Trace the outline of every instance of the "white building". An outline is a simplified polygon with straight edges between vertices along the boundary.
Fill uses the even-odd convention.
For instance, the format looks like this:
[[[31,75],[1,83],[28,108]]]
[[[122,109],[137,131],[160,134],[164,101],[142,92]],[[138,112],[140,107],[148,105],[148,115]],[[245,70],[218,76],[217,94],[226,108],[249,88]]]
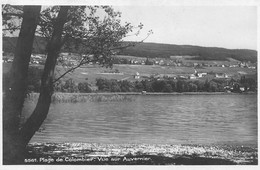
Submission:
[[[228,75],[224,73],[216,73],[215,76],[217,78],[228,78]]]
[[[204,77],[208,74],[206,73],[197,73],[197,76],[200,77]]]
[[[196,79],[198,77],[196,76],[193,74],[192,73],[189,77],[189,79]]]
[[[140,75],[137,71],[136,74],[134,76],[135,79],[139,79],[140,77]]]

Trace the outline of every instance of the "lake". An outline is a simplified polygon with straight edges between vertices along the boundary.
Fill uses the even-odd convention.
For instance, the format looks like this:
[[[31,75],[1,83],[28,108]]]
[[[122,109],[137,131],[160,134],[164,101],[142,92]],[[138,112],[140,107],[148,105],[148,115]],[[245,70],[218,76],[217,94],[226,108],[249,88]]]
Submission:
[[[225,144],[251,146],[257,146],[257,95],[253,94],[252,95],[234,94],[230,95],[222,94],[220,95],[132,95],[132,101],[72,103],[62,103],[52,104],[48,116],[40,129],[31,140],[31,142],[75,142],[102,143],[121,144],[126,143],[167,144],[216,144],[220,145]],[[35,106],[35,102],[27,102],[23,113],[25,117],[28,117],[28,113],[31,113]]]

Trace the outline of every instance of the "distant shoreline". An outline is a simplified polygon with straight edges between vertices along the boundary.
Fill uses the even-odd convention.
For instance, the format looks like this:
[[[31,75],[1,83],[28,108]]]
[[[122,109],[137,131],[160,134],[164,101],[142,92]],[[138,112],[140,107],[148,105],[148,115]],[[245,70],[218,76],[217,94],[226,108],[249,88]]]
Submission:
[[[85,94],[96,95],[94,94],[101,95],[108,95],[112,94],[117,95],[224,95],[222,94],[227,95],[227,94],[230,95],[247,94],[257,94],[257,92],[251,92],[237,93],[229,92],[231,93],[225,92],[180,92],[182,93],[174,92],[170,93],[156,92],[148,92],[144,93],[140,92],[114,92],[116,93],[110,92],[99,92],[95,93],[78,93],[79,94]],[[73,93],[76,94],[78,94],[77,93]]]
[[[169,93],[157,92],[148,92],[144,93],[140,92],[100,92],[82,93],[73,93],[59,92],[55,92],[54,95],[57,94],[65,94],[71,95],[69,94],[78,95],[224,95],[240,95],[247,94],[251,95],[253,94],[257,94],[257,92],[249,92],[237,93],[229,92],[231,93],[225,92],[180,92],[182,93],[176,92]],[[31,94],[40,94],[38,93],[34,92],[32,93],[28,93]]]
[[[251,92],[237,93],[229,92],[231,93],[223,92],[180,92],[182,93],[174,92],[170,93],[156,92],[148,92],[144,93],[140,92],[101,92],[83,93],[68,93],[58,92],[53,94],[65,94],[71,95],[69,94],[78,95],[84,95],[82,96],[89,95],[242,95],[253,95],[258,93],[256,92]]]
[[[115,93],[109,93],[111,92],[105,93],[65,93],[57,92],[59,93],[54,93],[52,96],[52,103],[68,103],[89,102],[109,102],[116,101],[121,102],[119,101],[130,102],[134,100],[135,100],[134,96],[155,96],[153,97],[160,96],[168,96],[197,95],[256,95],[258,94],[254,92],[250,93],[236,93],[216,92],[193,92],[173,93],[143,93],[139,92]],[[39,94],[40,93],[29,93],[26,100],[28,101],[32,101],[36,102],[38,100]]]

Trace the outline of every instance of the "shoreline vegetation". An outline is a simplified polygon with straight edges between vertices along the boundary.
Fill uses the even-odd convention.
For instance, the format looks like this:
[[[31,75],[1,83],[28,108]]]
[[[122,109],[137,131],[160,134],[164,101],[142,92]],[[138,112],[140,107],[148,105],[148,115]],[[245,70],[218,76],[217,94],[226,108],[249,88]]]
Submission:
[[[257,148],[251,147],[221,145],[181,145],[159,144],[110,144],[88,143],[35,143],[37,142],[28,144],[27,149],[29,153],[24,162],[24,164],[66,164],[89,165],[258,165],[258,157]]]
[[[251,70],[245,71],[244,68],[232,71],[228,70],[218,70],[219,68],[211,70],[207,70],[200,68],[199,73],[195,70],[193,74],[194,69],[189,67],[177,68],[175,73],[175,67],[151,66],[141,66],[137,69],[133,67],[135,65],[130,65],[125,68],[121,66],[117,65],[114,70],[101,68],[97,66],[87,66],[87,68],[80,68],[76,72],[61,79],[56,82],[54,88],[54,92],[65,93],[140,93],[145,90],[148,93],[173,93],[200,92],[221,92],[238,93],[257,92],[257,75]],[[28,93],[33,92],[37,93],[40,92],[40,86],[42,71],[43,71],[40,66],[36,65],[29,68],[28,75],[28,87],[27,89]],[[8,70],[10,70],[10,65],[5,65],[8,63],[4,64],[3,85],[3,91],[7,91],[10,90],[8,84],[10,77]],[[116,74],[106,75],[102,75],[107,72],[118,73],[123,73],[124,76]],[[61,70],[60,66],[58,66]]]
[[[170,95],[174,96],[181,95],[238,95],[243,94],[250,95],[254,95],[258,94],[256,92],[238,93],[217,92],[196,92],[168,93],[152,93],[146,92],[148,93],[132,92],[126,92],[122,93],[119,92],[115,93],[54,93],[52,97],[52,103],[67,103],[88,102],[104,102],[125,101],[130,101],[134,100],[133,96],[144,95],[151,95],[155,96],[160,95]],[[37,101],[38,97],[39,97],[39,93],[28,93],[27,96],[26,100],[29,101]]]

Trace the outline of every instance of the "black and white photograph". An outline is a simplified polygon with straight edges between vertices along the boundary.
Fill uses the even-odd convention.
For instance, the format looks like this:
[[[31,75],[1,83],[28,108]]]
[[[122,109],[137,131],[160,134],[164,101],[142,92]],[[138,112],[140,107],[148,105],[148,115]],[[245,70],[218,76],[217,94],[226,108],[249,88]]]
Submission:
[[[43,164],[46,169],[53,165],[95,166],[108,165],[113,167],[125,165],[136,168],[132,165],[144,165],[154,167],[172,167],[200,165],[239,167],[258,167],[258,161],[258,48],[257,33],[259,6],[254,0],[239,4],[221,4],[209,3],[205,4],[187,3],[153,0],[135,1],[86,1],[82,0],[71,2],[54,1],[46,4],[31,2],[25,3],[5,0],[1,2],[2,38],[2,97],[1,132],[2,136],[1,161],[4,168],[14,165],[22,165],[24,169]]]

